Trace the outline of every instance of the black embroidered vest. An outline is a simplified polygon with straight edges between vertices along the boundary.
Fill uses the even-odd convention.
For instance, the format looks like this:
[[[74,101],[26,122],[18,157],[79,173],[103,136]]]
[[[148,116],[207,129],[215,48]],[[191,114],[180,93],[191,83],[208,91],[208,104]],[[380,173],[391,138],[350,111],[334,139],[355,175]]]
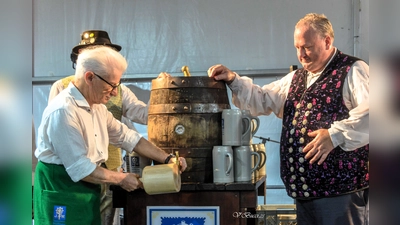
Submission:
[[[369,186],[368,162],[368,153],[369,145],[364,146],[353,151],[344,151],[339,146],[332,150],[322,165],[318,165],[316,162],[310,165],[309,160],[305,160],[305,154],[301,152],[305,146],[312,140],[306,133],[320,129],[328,129],[334,121],[339,121],[349,117],[349,111],[344,103],[342,91],[344,82],[349,70],[353,63],[359,59],[342,53],[338,50],[333,59],[314,84],[307,88],[306,85],[306,79],[307,71],[300,69],[295,72],[284,107],[283,124],[282,128],[280,154],[281,156],[281,178],[286,188],[288,195],[297,199],[305,199],[334,196],[364,189]]]

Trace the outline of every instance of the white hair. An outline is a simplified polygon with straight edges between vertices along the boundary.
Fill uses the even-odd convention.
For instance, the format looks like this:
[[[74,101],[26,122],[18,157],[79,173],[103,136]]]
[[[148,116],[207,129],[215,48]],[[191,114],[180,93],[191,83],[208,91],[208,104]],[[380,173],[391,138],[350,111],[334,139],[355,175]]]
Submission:
[[[121,54],[110,47],[97,45],[82,49],[82,52],[78,56],[76,67],[76,73],[75,75],[77,79],[82,78],[86,71],[91,71],[97,74],[101,74],[102,76],[106,76],[109,74],[113,74],[115,70],[122,71],[122,74],[126,69],[128,64],[125,58]]]

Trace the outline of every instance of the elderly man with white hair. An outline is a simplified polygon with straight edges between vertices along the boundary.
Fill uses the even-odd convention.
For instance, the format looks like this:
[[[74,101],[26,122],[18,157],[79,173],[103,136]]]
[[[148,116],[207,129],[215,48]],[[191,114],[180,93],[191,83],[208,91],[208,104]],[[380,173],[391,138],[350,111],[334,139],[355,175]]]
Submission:
[[[136,152],[144,156],[162,163],[167,162],[172,163],[175,159],[145,139],[138,133],[114,118],[104,104],[113,96],[117,95],[121,77],[127,67],[127,62],[121,54],[107,46],[94,46],[85,49],[78,55],[75,77],[68,87],[55,97],[45,109],[42,118],[37,134],[38,138],[35,155],[38,159],[35,176],[34,201],[35,224],[100,224],[100,184],[107,183],[121,186],[124,190],[131,191],[143,187],[137,174],[114,172],[101,167],[101,164],[107,160],[109,143],[127,150]],[[185,159],[180,157],[181,172],[187,168]]]

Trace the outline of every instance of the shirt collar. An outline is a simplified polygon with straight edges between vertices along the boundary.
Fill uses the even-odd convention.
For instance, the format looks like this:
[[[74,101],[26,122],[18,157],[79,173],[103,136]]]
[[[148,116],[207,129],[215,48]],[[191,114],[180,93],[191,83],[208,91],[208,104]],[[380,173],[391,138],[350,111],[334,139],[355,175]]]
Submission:
[[[74,82],[70,82],[67,88],[68,90],[68,91],[74,100],[76,102],[77,106],[84,108],[89,108],[90,110],[90,106],[85,98],[81,93],[75,86],[73,83]]]

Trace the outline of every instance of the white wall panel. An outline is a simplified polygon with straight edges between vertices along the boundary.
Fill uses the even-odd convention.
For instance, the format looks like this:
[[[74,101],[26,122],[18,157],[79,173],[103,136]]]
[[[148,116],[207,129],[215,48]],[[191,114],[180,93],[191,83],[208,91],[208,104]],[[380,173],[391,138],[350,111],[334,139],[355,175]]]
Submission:
[[[182,65],[188,65],[192,71],[206,71],[209,66],[218,63],[225,64],[235,70],[288,68],[288,65],[297,64],[293,42],[293,32],[296,21],[309,12],[325,13],[332,21],[336,34],[335,44],[343,51],[353,54],[353,13],[351,0],[325,1],[304,0],[300,1],[282,0],[278,1],[204,0],[169,0],[165,1],[149,0],[121,0],[117,1],[107,0],[76,0],[62,1],[36,0],[34,6],[34,76],[65,76],[73,73],[69,57],[72,47],[79,43],[82,31],[90,29],[103,29],[109,32],[112,42],[122,46],[122,53],[127,59],[129,63],[127,74],[157,74],[162,71],[179,72]]]

